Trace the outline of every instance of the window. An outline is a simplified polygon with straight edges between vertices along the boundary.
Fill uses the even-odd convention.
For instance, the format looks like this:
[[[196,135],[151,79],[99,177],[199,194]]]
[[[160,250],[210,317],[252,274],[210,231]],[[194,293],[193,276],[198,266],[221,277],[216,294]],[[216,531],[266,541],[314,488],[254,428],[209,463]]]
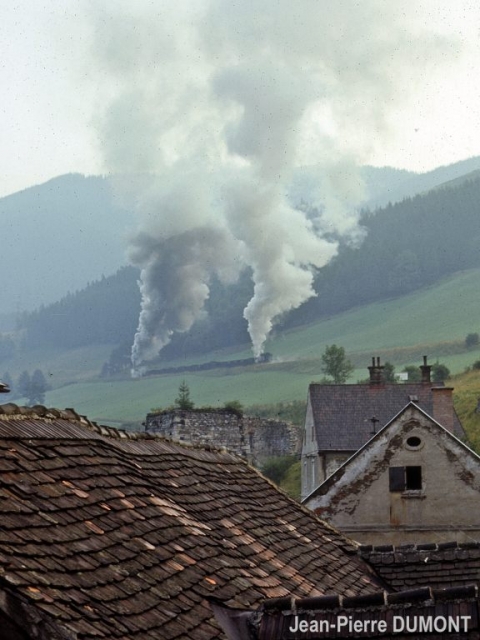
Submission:
[[[422,489],[422,470],[421,466],[407,466],[405,467],[390,467],[389,472],[389,484],[390,492],[419,491]]]
[[[415,436],[412,436],[408,438],[406,442],[408,447],[413,449],[417,449],[421,447],[422,441],[419,437]]]

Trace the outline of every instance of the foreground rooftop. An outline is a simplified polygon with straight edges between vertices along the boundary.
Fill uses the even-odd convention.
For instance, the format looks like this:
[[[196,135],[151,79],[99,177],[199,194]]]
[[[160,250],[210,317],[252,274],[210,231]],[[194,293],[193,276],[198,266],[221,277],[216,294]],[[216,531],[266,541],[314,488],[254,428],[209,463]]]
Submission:
[[[0,405],[0,627],[9,630],[8,638],[148,638],[205,640],[225,637],[212,612],[211,598],[229,607],[251,608],[259,606],[264,599],[318,597],[334,592],[350,598],[384,587],[350,541],[278,490],[249,464],[227,452],[187,447],[160,438],[127,433],[98,425],[70,409],[62,411],[38,406],[31,409],[12,404]]]

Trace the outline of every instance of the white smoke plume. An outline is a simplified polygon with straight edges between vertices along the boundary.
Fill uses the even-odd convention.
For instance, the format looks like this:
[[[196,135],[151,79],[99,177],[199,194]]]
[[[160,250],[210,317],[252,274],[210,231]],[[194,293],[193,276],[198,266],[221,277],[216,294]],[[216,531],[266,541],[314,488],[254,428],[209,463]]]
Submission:
[[[363,193],[356,166],[367,158],[379,131],[386,136],[393,107],[421,81],[443,55],[444,40],[427,36],[409,20],[412,4],[396,0],[338,0],[334,3],[323,0],[244,0],[235,3],[222,0],[189,0],[128,3],[121,0],[101,9],[91,4],[93,46],[102,65],[100,100],[107,103],[96,124],[107,170],[112,172],[149,174],[148,183],[136,196],[136,207],[141,217],[141,229],[131,244],[131,261],[141,268],[142,308],[132,353],[133,367],[156,355],[175,331],[187,331],[202,314],[212,275],[231,280],[244,264],[253,269],[254,294],[245,311],[255,357],[260,355],[276,319],[314,295],[313,270],[327,263],[338,251],[333,236],[356,242],[362,235],[357,212]],[[305,163],[316,166],[318,188],[310,205],[319,213],[306,215],[288,196],[296,168]],[[428,13],[428,3],[415,3],[415,25],[422,24],[421,12]]]

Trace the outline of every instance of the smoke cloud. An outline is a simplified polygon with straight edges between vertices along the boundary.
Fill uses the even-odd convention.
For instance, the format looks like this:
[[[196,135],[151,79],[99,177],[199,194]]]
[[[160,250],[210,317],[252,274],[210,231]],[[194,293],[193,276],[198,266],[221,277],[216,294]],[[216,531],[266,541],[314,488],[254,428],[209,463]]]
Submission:
[[[428,3],[415,5],[415,22],[410,16],[412,4],[397,1],[305,0],[295,3],[286,0],[196,1],[128,3],[120,0],[108,9],[90,5],[92,21],[92,46],[101,68],[99,101],[106,104],[95,123],[107,171],[125,174],[143,174],[142,188],[134,192],[135,208],[140,218],[139,232],[131,241],[130,260],[141,268],[142,307],[132,352],[133,367],[158,354],[174,332],[186,332],[202,314],[212,275],[231,282],[246,264],[253,270],[254,294],[244,312],[256,357],[260,355],[276,320],[314,295],[313,273],[336,255],[339,238],[356,243],[363,237],[357,210],[365,192],[356,167],[371,154],[375,140],[387,135],[393,107],[429,74],[446,50],[445,40],[422,33],[422,11],[428,14]],[[310,191],[308,213],[290,193],[297,169],[307,163],[316,188]]]

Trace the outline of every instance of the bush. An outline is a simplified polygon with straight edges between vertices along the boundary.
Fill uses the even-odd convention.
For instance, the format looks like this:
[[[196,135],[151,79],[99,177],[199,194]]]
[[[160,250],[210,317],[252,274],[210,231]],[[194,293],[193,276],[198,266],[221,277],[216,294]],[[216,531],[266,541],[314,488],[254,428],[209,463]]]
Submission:
[[[282,482],[291,466],[295,463],[296,459],[295,456],[280,456],[276,457],[272,457],[266,460],[261,469],[262,473],[273,482],[279,486]]]
[[[244,412],[244,408],[242,404],[237,400],[231,400],[224,403],[224,409],[236,414],[237,416],[242,417],[243,417]]]

